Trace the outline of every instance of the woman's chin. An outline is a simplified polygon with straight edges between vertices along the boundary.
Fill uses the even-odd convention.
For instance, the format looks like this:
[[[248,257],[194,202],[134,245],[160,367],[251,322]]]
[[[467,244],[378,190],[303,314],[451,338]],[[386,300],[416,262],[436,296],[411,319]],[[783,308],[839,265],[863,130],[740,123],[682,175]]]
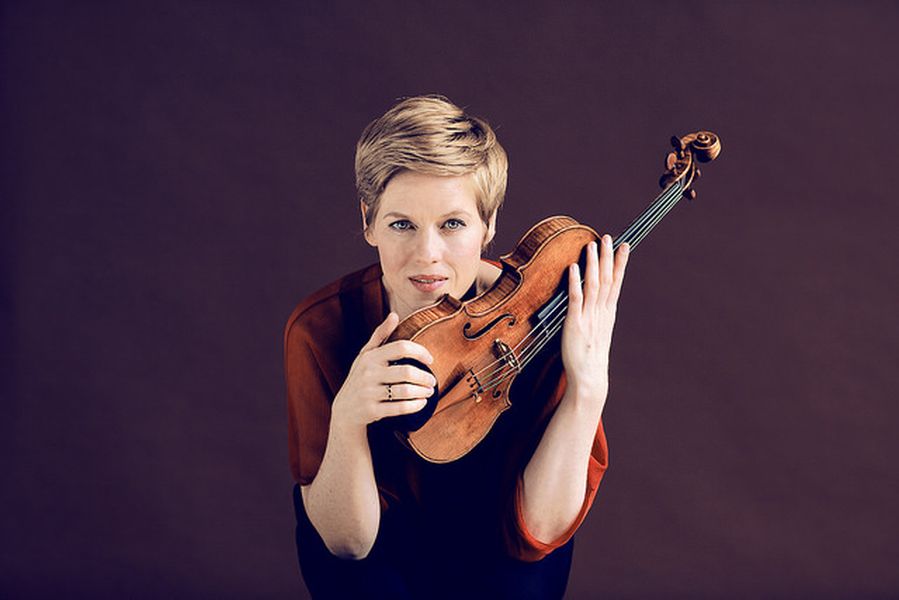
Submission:
[[[419,310],[425,308],[434,304],[442,298],[444,294],[440,293],[441,294],[423,294],[419,293],[416,298],[412,305],[416,307],[415,310]]]

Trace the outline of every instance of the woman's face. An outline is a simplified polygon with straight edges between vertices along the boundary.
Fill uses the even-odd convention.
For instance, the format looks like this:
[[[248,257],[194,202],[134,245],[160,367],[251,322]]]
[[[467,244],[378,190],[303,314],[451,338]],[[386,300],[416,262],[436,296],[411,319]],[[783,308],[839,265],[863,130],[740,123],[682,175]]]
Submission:
[[[384,282],[391,308],[402,318],[423,307],[432,304],[445,294],[460,298],[472,286],[479,271],[481,251],[484,244],[492,238],[495,226],[495,213],[491,216],[489,227],[482,222],[479,215],[472,175],[449,177],[423,174],[411,171],[403,171],[392,178],[383,193],[377,214],[366,235],[367,242],[378,249]]]

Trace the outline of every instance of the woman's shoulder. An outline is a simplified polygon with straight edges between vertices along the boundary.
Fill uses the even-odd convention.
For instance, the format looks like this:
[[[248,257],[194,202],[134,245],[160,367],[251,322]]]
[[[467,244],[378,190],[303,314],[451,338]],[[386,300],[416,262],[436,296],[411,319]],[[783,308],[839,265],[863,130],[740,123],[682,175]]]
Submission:
[[[376,263],[344,276],[324,286],[301,300],[292,311],[285,326],[285,339],[291,335],[300,334],[304,337],[321,335],[321,333],[339,324],[343,310],[342,297],[365,292],[365,288],[380,284],[381,274],[379,264]]]

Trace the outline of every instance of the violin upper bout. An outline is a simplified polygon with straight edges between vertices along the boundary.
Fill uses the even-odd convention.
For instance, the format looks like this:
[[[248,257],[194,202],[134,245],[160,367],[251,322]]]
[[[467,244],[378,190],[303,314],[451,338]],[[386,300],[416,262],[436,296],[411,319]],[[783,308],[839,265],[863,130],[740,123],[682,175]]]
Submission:
[[[436,306],[445,310],[449,314],[455,312],[461,308],[462,302],[449,294],[445,294]]]

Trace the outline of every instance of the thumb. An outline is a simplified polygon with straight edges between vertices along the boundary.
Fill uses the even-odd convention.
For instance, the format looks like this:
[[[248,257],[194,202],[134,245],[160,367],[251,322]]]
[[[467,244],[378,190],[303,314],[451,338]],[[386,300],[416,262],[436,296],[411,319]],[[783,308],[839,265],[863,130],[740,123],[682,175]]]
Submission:
[[[399,318],[396,312],[391,312],[387,317],[374,331],[371,337],[362,349],[362,352],[376,348],[384,342],[396,328],[399,322]]]

